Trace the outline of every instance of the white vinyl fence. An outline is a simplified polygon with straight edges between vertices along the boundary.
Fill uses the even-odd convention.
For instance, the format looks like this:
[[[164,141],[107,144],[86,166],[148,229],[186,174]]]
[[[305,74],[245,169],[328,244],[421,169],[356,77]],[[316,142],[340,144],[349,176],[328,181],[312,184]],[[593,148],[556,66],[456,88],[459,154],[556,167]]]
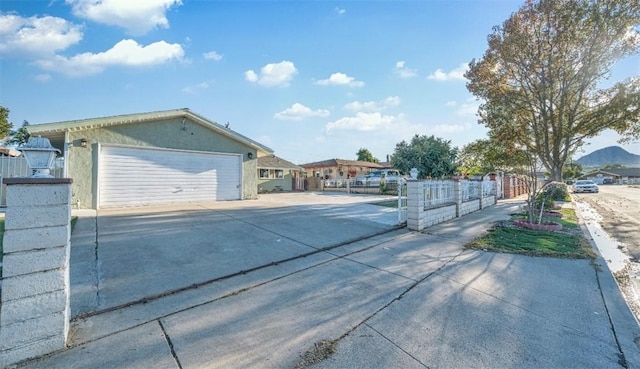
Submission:
[[[424,196],[424,208],[431,208],[443,205],[456,203],[454,188],[455,182],[447,180],[432,180],[430,181],[423,182]]]
[[[398,202],[397,206],[398,210],[398,224],[407,223],[407,183],[405,179],[402,179],[398,185],[397,192],[397,196]]]
[[[441,223],[454,218],[459,217],[495,204],[496,200],[496,181],[453,181],[449,180],[439,181],[429,180],[427,181],[407,181],[407,227],[412,230],[421,231],[430,226]]]
[[[28,177],[32,175],[32,172],[27,165],[26,159],[23,157],[0,156],[0,207],[6,207],[6,186],[1,182],[5,178],[24,177]],[[54,163],[54,167],[51,171],[51,175],[56,178],[62,178],[64,171],[64,162],[63,158],[57,158]]]

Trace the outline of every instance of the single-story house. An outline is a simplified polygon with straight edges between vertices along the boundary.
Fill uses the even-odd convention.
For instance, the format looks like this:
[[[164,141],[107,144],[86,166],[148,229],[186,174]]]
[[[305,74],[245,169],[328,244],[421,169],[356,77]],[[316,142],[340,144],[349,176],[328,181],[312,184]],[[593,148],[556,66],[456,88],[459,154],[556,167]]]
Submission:
[[[365,175],[374,170],[384,169],[385,167],[377,163],[350,160],[336,159],[330,159],[322,161],[309,163],[300,165],[305,171],[306,177],[318,177],[326,180],[329,179],[342,179],[353,178]]]
[[[304,183],[302,177],[303,168],[286,160],[272,155],[258,157],[257,161],[258,173],[258,193],[277,191],[285,191],[304,190]]]
[[[47,137],[53,146],[61,150],[64,160],[64,176],[73,179],[72,190],[72,203],[75,208],[100,208],[170,204],[206,201],[251,199],[257,198],[257,157],[273,154],[273,150],[230,129],[193,112],[188,109],[169,110],[33,125],[27,127],[30,135]]]
[[[605,178],[611,178],[613,183],[624,184],[635,184],[640,183],[640,168],[621,168],[619,169],[613,169],[599,170],[588,173],[578,178],[581,179],[588,179],[593,181],[598,184],[602,184]]]

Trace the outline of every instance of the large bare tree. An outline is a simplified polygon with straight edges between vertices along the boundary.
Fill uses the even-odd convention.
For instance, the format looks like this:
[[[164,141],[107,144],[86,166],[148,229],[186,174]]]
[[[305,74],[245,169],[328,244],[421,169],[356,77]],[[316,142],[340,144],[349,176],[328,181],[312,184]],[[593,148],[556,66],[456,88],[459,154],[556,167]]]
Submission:
[[[553,180],[562,181],[562,168],[567,159],[589,138],[597,135],[606,129],[613,129],[626,139],[637,138],[640,134],[640,80],[637,76],[615,83],[607,82],[615,62],[640,52],[640,0],[542,0],[527,2],[500,26],[496,26],[488,37],[488,48],[482,58],[471,62],[469,71],[465,75],[468,80],[467,87],[482,102],[479,109],[479,122],[487,126],[492,136],[504,144],[511,144],[536,156],[550,173]]]

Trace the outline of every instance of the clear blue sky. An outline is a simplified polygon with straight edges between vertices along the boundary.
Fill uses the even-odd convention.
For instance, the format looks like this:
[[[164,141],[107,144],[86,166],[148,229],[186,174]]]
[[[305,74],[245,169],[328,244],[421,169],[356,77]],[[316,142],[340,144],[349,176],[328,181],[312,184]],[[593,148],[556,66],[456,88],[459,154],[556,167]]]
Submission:
[[[35,124],[186,107],[218,123],[229,123],[232,129],[274,149],[277,155],[298,164],[332,158],[355,159],[358,148],[367,148],[382,161],[393,152],[396,144],[417,134],[438,136],[458,147],[487,135],[475,116],[477,103],[465,87],[464,72],[469,61],[484,55],[487,35],[522,5],[520,0],[327,1],[83,0],[0,1],[0,105],[10,108],[10,119],[18,128],[24,119]],[[640,57],[620,61],[613,72],[612,81],[640,74]],[[607,132],[591,141],[578,156],[617,143],[615,133]],[[639,143],[623,146],[628,151],[640,154]]]

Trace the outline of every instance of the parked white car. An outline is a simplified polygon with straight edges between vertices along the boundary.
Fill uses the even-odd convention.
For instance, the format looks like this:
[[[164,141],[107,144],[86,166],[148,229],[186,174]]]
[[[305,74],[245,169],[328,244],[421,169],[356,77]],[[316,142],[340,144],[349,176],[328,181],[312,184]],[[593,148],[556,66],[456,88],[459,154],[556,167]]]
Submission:
[[[572,186],[572,190],[574,193],[578,193],[589,192],[597,193],[599,192],[599,188],[593,181],[589,180],[577,180]]]
[[[387,184],[396,183],[403,178],[398,170],[388,169],[382,170],[375,170],[364,176],[356,178],[355,183],[356,186],[379,186],[382,179],[384,177]]]
[[[324,186],[326,187],[330,187],[339,188],[346,187],[347,180],[345,179],[328,179],[324,181]]]

